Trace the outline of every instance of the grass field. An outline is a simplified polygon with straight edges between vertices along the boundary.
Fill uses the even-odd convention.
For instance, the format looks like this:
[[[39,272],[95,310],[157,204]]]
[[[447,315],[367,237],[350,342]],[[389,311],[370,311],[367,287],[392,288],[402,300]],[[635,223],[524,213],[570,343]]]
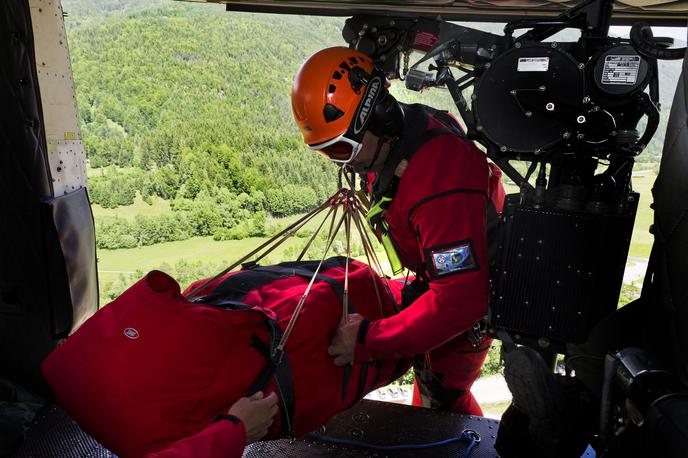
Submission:
[[[145,272],[155,269],[161,269],[165,264],[171,266],[183,260],[192,263],[199,261],[213,265],[223,263],[228,265],[264,242],[268,238],[250,238],[241,240],[215,241],[210,237],[197,237],[182,241],[163,243],[149,246],[130,249],[108,250],[98,250],[98,269],[101,282],[111,281],[117,278],[120,273],[130,274],[138,270]],[[279,262],[284,259],[284,251],[289,247],[304,243],[304,239],[292,238],[268,256],[268,262]]]
[[[146,272],[153,269],[162,269],[176,264],[181,261],[192,263],[200,261],[212,265],[228,265],[264,242],[268,238],[253,238],[229,241],[215,241],[210,237],[197,237],[188,240],[158,244],[151,246],[128,249],[98,251],[98,267],[101,285],[115,281],[122,274],[128,275],[138,271]],[[641,194],[629,256],[640,258],[647,258],[652,244],[652,236],[648,230],[652,220],[652,211],[649,207],[651,200],[651,187],[654,181],[655,176],[642,176],[633,178],[634,189]],[[138,197],[134,205],[112,209],[104,209],[94,204],[93,210],[96,218],[104,216],[117,216],[132,220],[136,214],[159,214],[170,211],[169,203],[160,199],[155,200],[153,205],[148,205]],[[287,260],[297,247],[302,247],[308,239],[292,238],[272,253],[264,262],[274,263]],[[282,218],[273,218],[268,223],[283,227],[297,220],[299,215]],[[313,231],[321,219],[316,218],[306,226]],[[508,192],[514,192],[513,187],[509,187]],[[285,250],[292,250],[286,255]]]
[[[107,209],[95,204],[92,205],[93,212],[96,219],[102,217],[118,217],[133,220],[136,215],[143,215],[154,216],[166,213],[171,211],[169,202],[156,196],[152,198],[152,204],[150,205],[143,201],[140,195],[137,195],[133,205],[119,207],[112,209]]]
[[[653,241],[653,236],[649,233],[649,229],[654,217],[653,210],[649,208],[652,201],[651,189],[656,177],[653,173],[653,175],[634,177],[632,181],[634,190],[640,193],[640,198],[631,243],[629,254],[630,257],[645,258],[649,258],[649,256]]]

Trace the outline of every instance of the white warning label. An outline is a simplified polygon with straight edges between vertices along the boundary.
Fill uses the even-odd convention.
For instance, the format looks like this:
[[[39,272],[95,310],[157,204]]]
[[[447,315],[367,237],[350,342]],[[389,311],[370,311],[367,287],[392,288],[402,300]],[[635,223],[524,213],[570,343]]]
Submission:
[[[641,60],[639,55],[608,55],[605,59],[602,75],[602,84],[615,85],[632,85],[636,84]]]
[[[517,71],[520,72],[544,72],[548,71],[549,61],[549,57],[531,57],[529,58],[519,58],[518,62]]]

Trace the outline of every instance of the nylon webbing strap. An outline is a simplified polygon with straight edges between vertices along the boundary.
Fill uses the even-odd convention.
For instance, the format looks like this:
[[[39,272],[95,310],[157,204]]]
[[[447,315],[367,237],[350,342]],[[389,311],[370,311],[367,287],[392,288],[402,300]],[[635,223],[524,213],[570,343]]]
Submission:
[[[269,346],[253,335],[251,344],[259,353],[265,357],[267,361],[265,366],[249,389],[248,397],[259,391],[265,390],[269,384],[270,379],[274,376],[279,394],[282,432],[289,437],[293,437],[293,421],[295,401],[295,394],[292,374],[288,359],[288,355],[284,352],[277,357],[274,350],[282,335],[282,331],[278,324],[273,320],[268,319],[267,322],[270,338],[270,344]]]
[[[285,278],[292,276],[298,276],[309,279],[313,277],[314,273],[310,270],[297,268],[292,268],[281,266],[267,266],[263,267],[257,267],[253,269],[255,271],[271,273],[279,275]],[[314,276],[316,280],[327,283],[333,290],[342,303],[344,299],[344,289],[341,282],[329,276],[320,273]],[[349,301],[347,309],[349,313],[355,313],[356,311],[355,306]],[[326,262],[323,266],[327,269]]]
[[[243,302],[248,294],[258,288],[281,278],[288,278],[294,276],[298,276],[309,279],[313,277],[317,261],[307,261],[305,262],[292,262],[284,263],[274,266],[256,266],[227,277],[209,294],[195,298],[193,302],[219,307],[234,309],[242,309],[251,307]],[[322,273],[315,276],[316,280],[327,283],[333,290],[339,299],[343,302],[344,292],[342,283]],[[326,260],[323,264],[323,268],[342,267],[346,264],[345,258],[337,257]],[[356,313],[355,305],[349,302],[348,307],[349,313]]]

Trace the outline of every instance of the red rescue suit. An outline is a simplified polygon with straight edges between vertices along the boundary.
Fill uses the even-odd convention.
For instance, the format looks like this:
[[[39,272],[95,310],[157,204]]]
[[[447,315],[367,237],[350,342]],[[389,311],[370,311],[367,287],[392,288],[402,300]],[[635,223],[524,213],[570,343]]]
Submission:
[[[485,154],[467,141],[446,132],[430,139],[413,152],[390,205],[383,216],[398,254],[404,266],[427,279],[429,289],[397,315],[371,322],[364,321],[359,332],[355,356],[356,361],[382,358],[417,357],[415,364],[416,386],[413,403],[418,405],[421,398],[424,406],[481,416],[482,412],[469,390],[477,377],[490,345],[490,338],[475,346],[469,341],[468,334],[487,312],[489,289],[489,271],[486,238],[486,210],[491,199],[497,212],[502,210],[504,191],[500,182],[501,170],[487,164]],[[444,125],[424,107],[417,105],[402,105],[405,112],[405,133],[400,142],[415,142],[406,132],[413,128],[413,137]],[[426,129],[414,129],[415,124]]]

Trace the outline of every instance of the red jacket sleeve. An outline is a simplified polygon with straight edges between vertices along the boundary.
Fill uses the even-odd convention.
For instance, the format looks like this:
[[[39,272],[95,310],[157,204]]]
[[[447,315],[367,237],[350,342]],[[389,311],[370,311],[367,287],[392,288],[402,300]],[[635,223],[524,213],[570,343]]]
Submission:
[[[489,293],[489,269],[487,256],[485,218],[487,204],[488,168],[483,156],[467,156],[461,167],[455,167],[463,177],[451,183],[451,190],[445,183],[431,182],[427,185],[426,197],[416,202],[410,207],[408,220],[418,239],[419,248],[423,254],[424,266],[433,269],[433,252],[441,253],[456,247],[468,247],[473,260],[465,264],[463,269],[432,275],[428,290],[411,305],[395,316],[365,324],[359,336],[356,352],[356,360],[408,357],[432,350],[473,326],[486,313]],[[431,181],[440,175],[429,172],[433,177]],[[445,163],[451,160],[449,154]]]
[[[234,422],[227,420],[220,420],[210,425],[197,434],[180,440],[171,444],[163,450],[147,454],[145,458],[190,458],[194,457],[215,458],[241,458],[246,444],[245,425],[241,422]]]

